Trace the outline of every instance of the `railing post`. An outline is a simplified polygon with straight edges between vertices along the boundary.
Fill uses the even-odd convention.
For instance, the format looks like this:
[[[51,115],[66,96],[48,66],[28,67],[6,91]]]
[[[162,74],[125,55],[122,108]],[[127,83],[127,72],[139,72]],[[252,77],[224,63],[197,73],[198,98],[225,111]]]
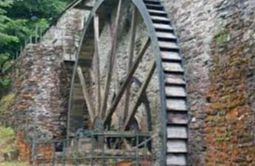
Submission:
[[[55,146],[55,142],[53,140],[53,153],[52,166],[56,165],[55,164],[56,152]]]
[[[138,148],[136,148],[135,153],[136,166],[138,166],[138,154],[139,156],[138,152]],[[136,139],[136,146],[138,146],[139,142],[139,137],[137,131],[135,131]]]
[[[38,41],[38,35],[39,37],[38,32],[38,25],[36,25],[35,32],[35,43],[39,42]]]
[[[33,43],[32,36],[31,34],[29,38],[31,45]]]
[[[22,52],[23,48],[24,47],[20,46],[20,55],[22,55]]]
[[[64,140],[63,145],[63,155],[62,160],[63,166],[65,166],[66,158],[66,140]]]
[[[32,155],[31,153],[32,157],[32,165],[34,166],[36,161],[36,143],[34,137],[32,139]]]

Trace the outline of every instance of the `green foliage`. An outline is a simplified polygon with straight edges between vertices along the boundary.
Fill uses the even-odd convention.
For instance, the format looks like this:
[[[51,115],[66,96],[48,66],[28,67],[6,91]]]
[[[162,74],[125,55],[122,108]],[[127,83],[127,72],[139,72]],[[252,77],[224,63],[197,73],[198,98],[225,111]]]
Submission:
[[[9,23],[14,21],[6,15],[7,13],[7,9],[12,5],[12,1],[10,0],[0,1],[0,50],[1,48],[0,54],[2,53],[6,53],[5,46],[6,48],[9,44],[16,43],[18,42],[18,38],[15,36],[9,33],[8,30],[9,26],[8,25]]]
[[[11,82],[11,78],[7,76],[4,76],[0,78],[0,87],[2,88],[6,88],[10,86]]]
[[[64,9],[67,0],[20,0],[18,1],[6,0],[0,3],[0,54],[8,52],[13,57],[20,48],[20,46],[24,46],[25,41],[31,36],[37,36],[37,31],[35,33],[36,27],[40,27],[41,32],[47,28],[53,18],[58,16],[58,14]]]
[[[12,16],[12,17],[15,16],[15,17],[19,15],[22,19],[22,17],[27,19],[46,18],[52,18],[59,14],[64,8],[66,4],[66,1],[62,0],[18,0],[20,1],[15,1],[15,2],[12,7],[11,12],[8,14]],[[21,9],[23,10],[18,10]]]
[[[8,54],[6,53],[4,54],[0,54],[0,63],[1,69],[2,67],[9,59],[10,58]]]
[[[36,36],[36,27],[41,27],[41,32],[47,28],[52,20],[63,10],[68,0],[20,0],[16,1],[10,0],[1,0],[0,5],[0,56],[7,53],[11,56],[14,57],[17,51],[19,51],[21,45],[25,44],[25,40],[29,38],[29,36]]]
[[[11,80],[9,76],[5,75],[5,74],[11,67],[13,62],[10,58],[10,55],[6,53],[4,54],[0,54],[0,88],[3,89],[9,87],[11,83]]]
[[[66,4],[70,0],[0,0],[0,99],[5,87],[10,87],[11,80],[6,74],[12,65],[17,53],[24,44],[32,35],[34,39],[35,38],[39,38],[38,31],[36,33],[36,29],[42,32],[47,28],[53,19],[59,15],[59,14],[64,8]]]

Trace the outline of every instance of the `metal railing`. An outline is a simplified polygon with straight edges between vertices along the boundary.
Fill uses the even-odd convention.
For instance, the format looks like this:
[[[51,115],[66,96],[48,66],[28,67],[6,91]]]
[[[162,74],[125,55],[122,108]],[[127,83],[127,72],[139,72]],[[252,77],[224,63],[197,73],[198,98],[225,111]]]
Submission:
[[[34,139],[31,143],[32,150],[31,159],[32,163],[36,165],[60,165],[58,164],[67,165],[101,165],[99,166],[106,165],[106,166],[117,165],[123,163],[127,163],[132,164],[137,166],[140,165],[151,166],[155,161],[155,155],[151,153],[148,146],[152,138],[150,133],[123,132],[101,132],[91,131],[86,133],[82,136],[77,136],[69,140],[63,139],[64,140],[44,141],[39,142]],[[120,143],[121,142],[129,141],[130,147],[124,150],[121,148],[111,148],[107,147],[107,143],[110,139]],[[59,145],[62,149],[60,153],[56,151]],[[104,140],[103,143],[99,143],[99,139]],[[42,150],[44,146],[44,152]]]

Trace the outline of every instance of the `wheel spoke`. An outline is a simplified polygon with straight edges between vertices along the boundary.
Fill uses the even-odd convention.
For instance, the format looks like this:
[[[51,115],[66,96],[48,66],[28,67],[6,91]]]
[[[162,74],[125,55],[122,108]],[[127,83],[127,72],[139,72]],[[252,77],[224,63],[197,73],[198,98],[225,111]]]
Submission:
[[[118,68],[117,64],[115,63],[117,63],[117,58],[116,56],[114,63],[115,64],[116,64],[116,65],[113,66],[113,70],[116,72],[114,72],[115,74],[115,78],[113,83],[114,85],[114,89],[117,90],[119,89],[119,74],[117,66]],[[111,42],[113,43],[113,35],[114,37],[113,32],[113,28],[110,22],[108,25],[108,26],[110,33]],[[111,52],[107,53],[110,55]],[[114,78],[114,75],[113,76]]]
[[[137,16],[137,10],[135,6],[134,7],[132,18],[131,29],[131,33],[129,49],[128,65],[127,69],[128,67],[127,71],[131,71],[130,70],[132,66],[133,59],[134,53],[135,44],[136,32]],[[129,108],[130,92],[130,85],[128,85],[127,88],[124,103],[125,101],[124,107],[123,120],[124,120],[126,116],[127,118]]]
[[[87,107],[91,122],[93,122],[94,118],[93,110],[90,98],[89,97],[89,92],[86,90],[89,88],[87,88],[84,76],[82,72],[82,70],[80,66],[77,67],[77,72],[80,82],[80,83],[82,87],[83,96],[85,100]]]
[[[104,93],[103,100],[100,111],[101,117],[102,119],[105,115],[105,111],[107,110],[107,102],[109,93],[111,78],[112,80],[112,72],[116,56],[117,45],[118,31],[120,15],[121,8],[122,4],[122,0],[119,0],[119,2],[117,12],[116,20],[114,30],[113,39],[112,43],[111,50],[109,58],[109,64],[107,74],[106,81],[104,89]]]
[[[142,48],[142,49],[138,55],[138,56],[134,63],[125,80],[121,86],[119,91],[116,96],[113,102],[113,103],[107,112],[107,114],[104,120],[104,124],[106,124],[110,121],[111,117],[113,114],[117,106],[125,91],[128,85],[130,84],[131,80],[131,79],[137,68],[138,67],[141,60],[146,51],[150,44],[150,39],[148,38],[143,47]]]
[[[101,95],[100,78],[100,70],[99,65],[100,67],[99,56],[99,17],[96,15],[94,18],[94,33],[95,39],[94,37],[95,43],[95,52],[94,56],[95,64],[95,69],[96,77],[95,75],[96,83],[96,90],[97,102],[97,106],[95,114],[95,116],[98,116],[101,105]]]
[[[152,77],[156,67],[156,63],[154,61],[153,64],[151,66],[150,71],[149,71],[147,76],[143,84],[138,93],[138,95],[134,105],[131,112],[127,118],[124,125],[124,130],[128,127],[130,123],[133,118],[134,117],[139,105],[140,105],[141,99],[147,88]]]

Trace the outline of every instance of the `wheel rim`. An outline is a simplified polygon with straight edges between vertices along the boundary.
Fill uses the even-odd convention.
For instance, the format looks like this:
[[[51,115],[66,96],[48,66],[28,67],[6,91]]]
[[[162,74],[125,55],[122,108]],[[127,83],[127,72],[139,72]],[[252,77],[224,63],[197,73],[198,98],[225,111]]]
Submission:
[[[77,83],[84,84],[81,87],[90,119],[91,127],[92,130],[106,131],[105,130],[123,131],[148,132],[152,132],[151,115],[151,100],[158,100],[153,102],[159,102],[159,87],[155,69],[156,68],[154,55],[149,53],[151,42],[146,30],[143,34],[138,34],[139,27],[147,28],[142,21],[142,17],[140,16],[136,7],[130,2],[124,2],[120,1],[116,4],[115,15],[109,18],[105,18],[106,13],[100,13],[106,5],[103,3],[97,10],[97,12],[88,24],[88,31],[84,35],[85,37],[78,60],[76,78]],[[128,16],[123,16],[120,12],[124,5],[130,5],[131,11],[131,20]],[[153,81],[158,83],[154,86],[154,91],[149,91],[158,94],[153,98],[148,99],[147,88],[153,89],[151,83],[150,85],[153,76]],[[108,49],[103,47],[107,41],[112,41]],[[127,31],[130,37],[121,36],[122,31]],[[129,142],[130,145],[134,144],[134,140]],[[161,110],[159,105],[157,109],[156,111]],[[110,37],[105,37],[108,33]],[[129,26],[122,26],[129,24]],[[86,58],[87,63],[84,62]],[[116,143],[121,144],[120,141]]]
[[[102,131],[107,130],[106,126],[112,125],[112,118],[117,111],[118,110],[123,113],[126,107],[126,95],[129,83],[134,74],[141,63],[139,63],[140,59],[143,59],[147,49],[150,46],[154,55],[154,59],[151,63],[149,71],[146,75],[147,75],[148,80],[155,79],[152,75],[156,73],[157,74],[157,83],[158,97],[160,105],[156,108],[160,126],[156,126],[157,130],[156,134],[160,141],[160,146],[158,149],[157,158],[159,158],[161,165],[168,163],[166,155],[166,140],[168,132],[166,128],[167,120],[170,114],[166,114],[167,107],[166,98],[167,96],[165,86],[164,64],[162,61],[161,48],[158,42],[158,37],[156,33],[157,28],[153,27],[153,21],[152,21],[145,5],[143,2],[136,0],[129,1],[137,11],[138,15],[144,22],[144,24],[147,29],[148,39],[141,42],[143,46],[139,51],[137,57],[133,57],[133,64],[126,68],[124,74],[126,77],[120,79],[124,79],[124,83],[115,83],[115,91],[113,90],[112,85],[114,80],[111,74],[110,75],[105,74],[104,78],[93,76],[89,70],[81,68],[85,63],[85,66],[95,66],[93,70],[96,74],[102,75],[97,71],[102,71],[101,64],[96,67],[95,63],[97,64],[101,62],[102,52],[101,54],[102,49],[99,49],[103,28],[107,25],[104,23],[110,20],[107,17],[111,15],[112,6],[119,6],[123,2],[120,0],[118,2],[109,0],[99,0],[96,4],[86,24],[86,26],[80,46],[78,60],[75,65],[75,78],[79,78],[79,82],[85,82],[85,77],[91,79],[94,77],[94,82],[98,90],[93,89],[97,92],[90,92],[92,88],[84,87],[84,97],[86,101],[86,106],[89,111],[91,124],[98,124],[93,126],[92,129],[98,129]],[[131,121],[132,117],[135,117],[136,113],[131,113],[135,110],[139,109],[139,100],[134,100],[134,105],[128,113],[123,115],[120,121],[118,130],[126,130]],[[112,46],[110,50],[112,57],[110,56],[108,62],[114,64],[115,60],[114,55],[117,55],[118,40],[120,40],[114,31],[118,32],[118,25],[113,23],[116,27],[107,35],[112,34]],[[96,108],[93,108],[93,102],[90,102],[88,96],[94,94],[98,94],[103,93],[102,95],[95,95],[96,101],[100,101]],[[161,4],[157,1],[145,1],[149,4],[152,3],[153,8],[163,8],[160,6],[153,6],[155,4]],[[115,22],[119,22],[118,19],[122,20],[118,8],[115,15]],[[153,124],[150,120],[150,113],[147,112],[147,124]],[[114,70],[116,70],[114,65],[113,66],[108,68],[108,72],[110,68],[110,74]],[[144,83],[140,89],[146,90],[148,85]],[[103,89],[100,85],[101,80],[107,80],[107,79],[111,81],[104,81]],[[121,102],[124,102],[124,109],[118,108]],[[111,102],[109,101],[114,93],[116,93],[116,97]],[[130,37],[130,46],[132,49],[132,37]],[[146,92],[140,93],[138,91],[138,96],[142,96]],[[87,56],[87,62],[81,57]],[[186,152],[180,152],[185,158]],[[153,127],[147,127],[148,130],[153,130]],[[86,51],[91,53],[86,55],[83,55]],[[185,99],[181,99],[185,106]],[[177,72],[175,71],[170,71],[170,74]],[[176,156],[174,153],[173,160],[175,160]],[[146,78],[140,82],[146,82]],[[168,32],[168,29],[165,31],[163,28],[163,32]],[[138,67],[135,67],[136,61]],[[126,114],[129,117],[124,118]],[[94,121],[96,116],[97,122]],[[73,78],[73,83],[76,81]],[[94,26],[99,24],[101,26]],[[93,46],[89,48],[90,44]],[[179,102],[179,96],[177,96],[178,100]],[[185,160],[181,163],[187,162]],[[94,64],[92,65],[92,59]],[[132,68],[134,71],[132,74]],[[184,114],[186,119],[186,113]],[[103,50],[105,52],[109,51]],[[154,71],[156,67],[156,72]],[[179,123],[175,125],[179,125]]]

